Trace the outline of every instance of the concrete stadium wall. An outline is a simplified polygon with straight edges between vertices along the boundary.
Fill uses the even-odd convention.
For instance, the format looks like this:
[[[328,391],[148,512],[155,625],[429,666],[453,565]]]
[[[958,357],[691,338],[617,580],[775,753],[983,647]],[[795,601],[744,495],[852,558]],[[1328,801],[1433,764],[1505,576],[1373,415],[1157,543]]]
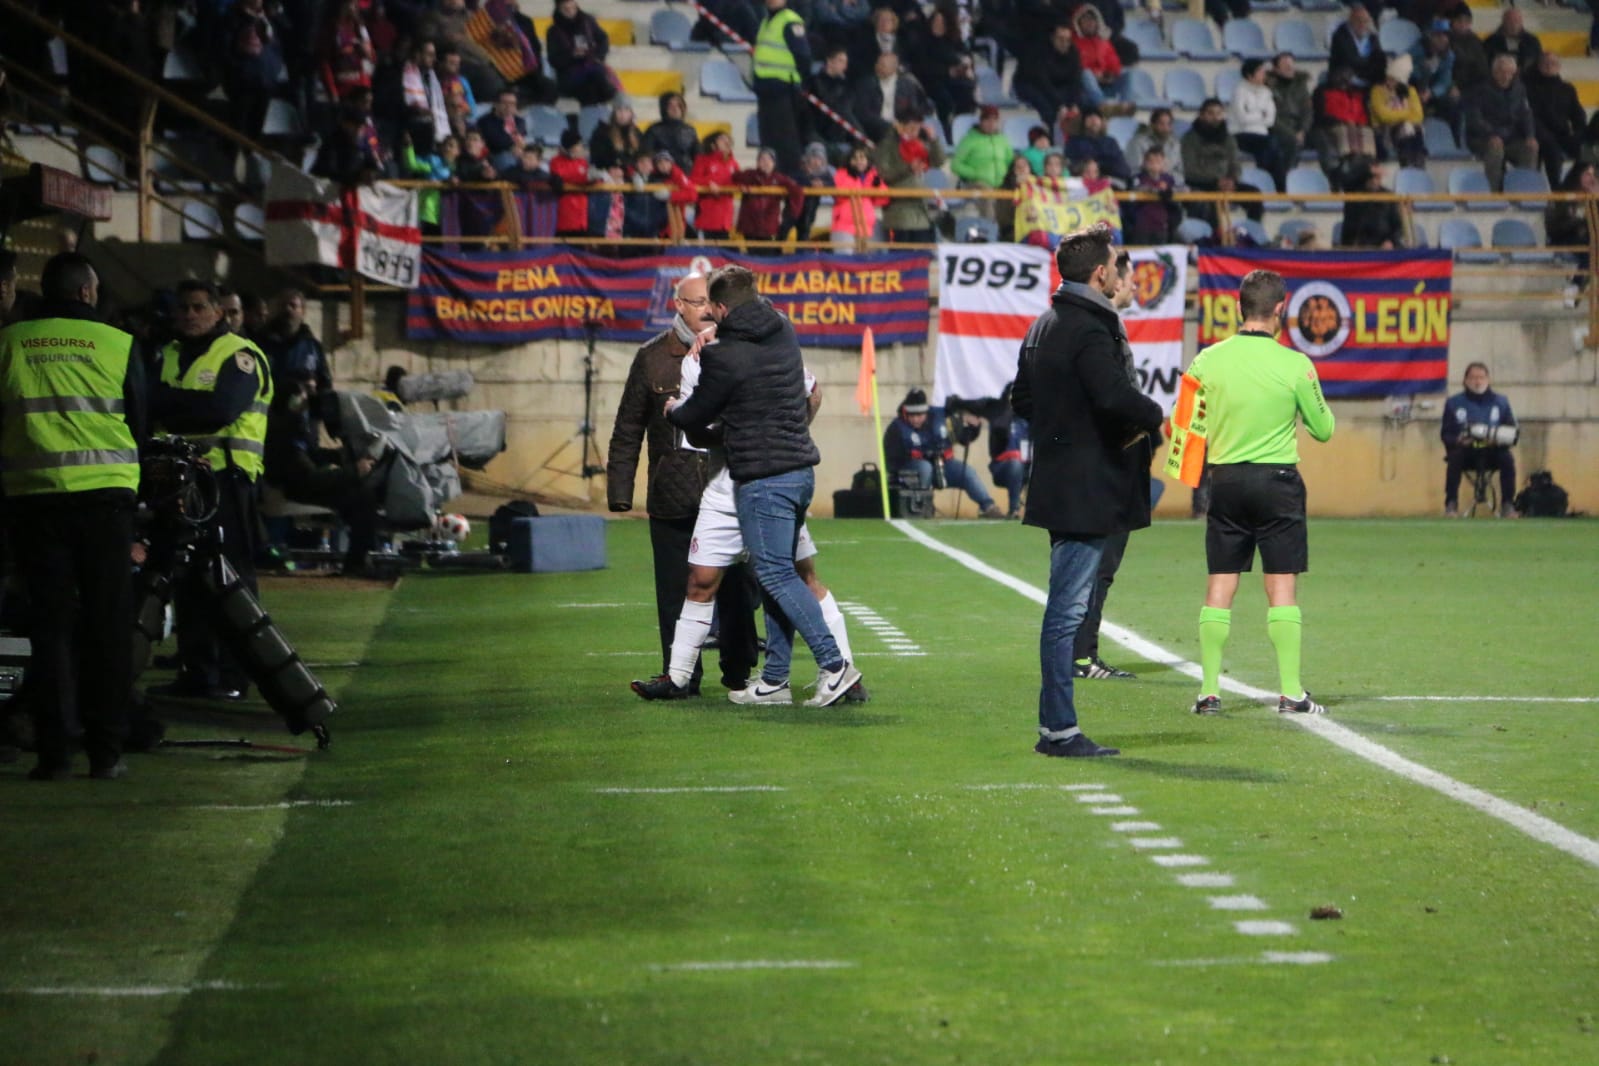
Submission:
[[[334,373],[343,385],[362,388],[378,381],[391,363],[416,371],[469,368],[479,382],[474,395],[454,407],[504,409],[508,415],[508,451],[469,481],[483,490],[535,494],[577,506],[605,507],[605,479],[580,477],[585,345],[579,342],[548,342],[506,349],[409,342],[403,338],[399,301],[390,298],[372,301],[364,338],[334,351]],[[1466,363],[1481,359],[1493,369],[1495,387],[1507,395],[1524,427],[1517,453],[1519,482],[1532,470],[1548,468],[1571,495],[1572,507],[1599,514],[1599,360],[1592,349],[1579,348],[1572,334],[1586,332],[1581,313],[1533,310],[1523,319],[1505,306],[1479,305],[1475,311],[1457,310],[1453,321],[1449,392],[1457,391]],[[1339,425],[1333,443],[1321,446],[1303,436],[1302,453],[1312,512],[1325,515],[1431,515],[1441,511],[1443,467],[1437,431],[1445,394],[1417,397],[1410,420],[1392,418],[1387,401],[1346,401],[1333,404]],[[824,403],[813,430],[823,455],[814,513],[831,515],[833,490],[846,488],[862,462],[876,462],[876,438],[870,418],[859,415],[854,399],[858,354],[838,349],[812,349],[806,358],[824,389]],[[619,398],[635,347],[601,342],[595,352],[594,418],[599,460],[603,466]],[[931,386],[935,345],[895,345],[878,351],[885,424],[908,388]],[[323,314],[321,336],[335,338],[350,327],[347,306],[330,304]],[[1180,484],[1167,493],[1159,514],[1186,515],[1190,496]],[[972,505],[949,491],[938,500],[941,512],[973,514]],[[986,480],[986,444],[979,442],[971,452]],[[637,509],[644,506],[643,462],[635,494]],[[1187,350],[1194,351],[1196,324],[1188,323]]]

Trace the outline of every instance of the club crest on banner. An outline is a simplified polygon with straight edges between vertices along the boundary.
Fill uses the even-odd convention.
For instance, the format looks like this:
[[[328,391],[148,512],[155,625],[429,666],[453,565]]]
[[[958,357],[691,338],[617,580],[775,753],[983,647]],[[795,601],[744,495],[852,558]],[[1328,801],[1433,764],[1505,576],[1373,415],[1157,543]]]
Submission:
[[[1158,249],[1151,259],[1138,260],[1133,265],[1135,307],[1140,310],[1152,308],[1160,304],[1172,290],[1181,275],[1171,255]]]
[[[1288,306],[1288,328],[1296,348],[1314,360],[1333,354],[1343,347],[1351,332],[1351,311],[1347,298],[1339,287],[1331,283],[1318,281],[1302,285],[1293,293]]]

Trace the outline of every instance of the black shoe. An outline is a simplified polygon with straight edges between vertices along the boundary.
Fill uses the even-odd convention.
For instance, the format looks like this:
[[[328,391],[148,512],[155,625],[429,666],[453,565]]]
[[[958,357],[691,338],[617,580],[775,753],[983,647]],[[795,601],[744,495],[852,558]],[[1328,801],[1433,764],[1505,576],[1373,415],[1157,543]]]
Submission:
[[[724,674],[721,679],[721,683],[724,688],[733,691],[741,691],[748,686],[750,679],[748,675],[741,677],[735,677]]]
[[[847,690],[844,697],[844,703],[865,703],[870,701],[870,695],[862,680],[857,682]]]
[[[1134,679],[1136,674],[1108,665],[1096,655],[1087,658],[1075,660],[1073,664],[1073,677],[1079,679]]]
[[[1034,751],[1050,757],[1098,757],[1120,755],[1120,749],[1100,746],[1082,733],[1078,733],[1065,740],[1052,740],[1041,737],[1035,746]]]
[[[73,776],[70,764],[54,763],[40,763],[32,768],[27,775],[27,779],[35,781],[59,781],[70,780]]]
[[[1292,700],[1285,695],[1279,697],[1278,714],[1286,714],[1290,713],[1322,715],[1326,714],[1326,708],[1313,700],[1307,690],[1300,700]]]
[[[669,674],[662,674],[647,680],[633,680],[630,686],[635,693],[645,700],[663,700],[686,699],[698,694],[697,686],[692,683],[688,686],[679,686],[673,682]]]
[[[128,765],[120,758],[111,764],[92,767],[90,773],[91,778],[99,780],[118,780],[124,778],[128,775]]]
[[[1203,696],[1196,700],[1191,712],[1197,715],[1219,715],[1221,711],[1221,702],[1218,696]]]

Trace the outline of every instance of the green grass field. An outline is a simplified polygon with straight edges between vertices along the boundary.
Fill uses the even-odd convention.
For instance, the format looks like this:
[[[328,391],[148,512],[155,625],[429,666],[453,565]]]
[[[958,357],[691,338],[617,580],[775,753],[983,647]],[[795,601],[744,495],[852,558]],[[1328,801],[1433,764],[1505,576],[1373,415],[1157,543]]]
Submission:
[[[891,622],[904,644],[856,623],[850,634],[874,700],[840,709],[738,708],[719,698],[645,705],[626,684],[657,669],[646,525],[609,524],[609,570],[565,575],[414,574],[391,590],[307,579],[271,583],[263,598],[310,661],[339,664],[322,672],[340,701],[332,750],[309,757],[187,751],[135,757],[126,782],[26,783],[27,759],[0,769],[0,860],[10,870],[0,930],[0,1061],[11,1063],[1238,1063],[1589,1063],[1599,1061],[1599,688],[1592,665],[1599,614],[1594,522],[1315,521],[1311,573],[1304,581],[1306,682],[1331,711],[1326,732],[1233,694],[1216,720],[1187,713],[1198,684],[1171,665],[1106,642],[1104,657],[1138,672],[1138,681],[1080,683],[1083,726],[1124,757],[1080,762],[1035,756],[1038,605],[883,522],[816,522],[820,570],[839,598]],[[1194,659],[1203,570],[1201,524],[1169,522],[1135,535],[1106,618],[1181,659]],[[1047,538],[1013,523],[918,523],[916,530],[1030,585],[1046,581]],[[1227,655],[1231,680],[1275,692],[1259,579],[1245,579]],[[171,735],[279,737],[263,707],[215,724],[175,724]],[[1365,743],[1393,765],[1433,771],[1433,788],[1348,750]],[[1465,802],[1483,797],[1539,819],[1521,828]]]

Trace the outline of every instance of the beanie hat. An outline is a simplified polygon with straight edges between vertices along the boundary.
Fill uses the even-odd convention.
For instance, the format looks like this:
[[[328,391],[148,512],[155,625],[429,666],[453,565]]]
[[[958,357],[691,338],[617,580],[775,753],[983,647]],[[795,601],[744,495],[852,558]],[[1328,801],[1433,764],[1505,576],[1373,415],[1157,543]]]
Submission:
[[[927,413],[929,408],[925,391],[919,388],[912,388],[907,394],[901,406],[902,412],[906,414],[916,414]]]
[[[573,146],[583,143],[582,135],[574,130],[568,129],[562,132],[560,139],[560,145],[563,150],[570,150]]]
[[[1413,58],[1407,53],[1400,53],[1388,61],[1386,72],[1388,77],[1403,84],[1409,82],[1413,68]]]

